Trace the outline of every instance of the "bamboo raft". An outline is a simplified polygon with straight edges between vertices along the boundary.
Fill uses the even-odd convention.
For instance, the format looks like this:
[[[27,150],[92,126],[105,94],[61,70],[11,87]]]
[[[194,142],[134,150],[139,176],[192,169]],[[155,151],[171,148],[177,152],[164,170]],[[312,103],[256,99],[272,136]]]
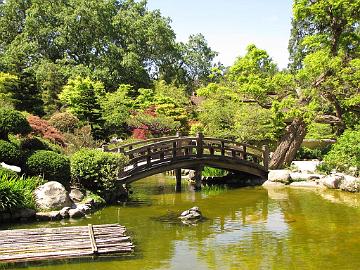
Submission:
[[[0,231],[0,263],[10,263],[56,259],[68,259],[78,257],[100,255],[111,254],[130,253],[134,250],[134,246],[131,241],[130,237],[126,236],[126,228],[117,224],[103,225],[89,225],[86,226],[50,228],[10,230]]]

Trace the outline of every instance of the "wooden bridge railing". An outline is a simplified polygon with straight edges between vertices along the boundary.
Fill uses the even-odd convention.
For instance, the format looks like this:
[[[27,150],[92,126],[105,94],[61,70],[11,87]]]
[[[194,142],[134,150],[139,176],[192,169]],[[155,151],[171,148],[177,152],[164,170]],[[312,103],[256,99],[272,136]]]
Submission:
[[[236,160],[243,160],[260,165],[266,170],[268,170],[269,152],[267,145],[261,148],[250,145],[229,140],[209,137],[205,137],[200,132],[196,137],[180,136],[163,137],[127,144],[114,149],[110,149],[104,148],[104,151],[123,153],[130,158],[129,163],[120,176],[120,178],[130,176],[134,171],[143,169],[169,161],[175,161],[183,159],[210,157],[229,157]]]

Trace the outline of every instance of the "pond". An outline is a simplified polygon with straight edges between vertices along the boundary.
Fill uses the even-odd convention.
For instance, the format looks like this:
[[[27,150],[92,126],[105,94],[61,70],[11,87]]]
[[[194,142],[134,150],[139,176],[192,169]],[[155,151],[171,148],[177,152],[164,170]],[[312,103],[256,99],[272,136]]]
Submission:
[[[134,200],[130,203],[105,208],[93,214],[89,218],[73,221],[2,226],[1,229],[30,228],[56,226],[68,226],[94,224],[119,223],[126,226],[136,245],[136,251],[133,255],[119,258],[90,259],[55,262],[44,262],[12,267],[27,267],[31,269],[107,269],[198,269],[351,269],[360,269],[360,195],[343,193],[336,191],[320,191],[287,188],[267,189],[261,187],[232,189],[226,188],[206,189],[200,192],[192,192],[183,184],[183,193],[179,194],[173,193],[175,182],[173,178],[160,175],[133,183]],[[180,213],[193,206],[199,206],[206,220],[196,226],[189,226],[165,217]]]

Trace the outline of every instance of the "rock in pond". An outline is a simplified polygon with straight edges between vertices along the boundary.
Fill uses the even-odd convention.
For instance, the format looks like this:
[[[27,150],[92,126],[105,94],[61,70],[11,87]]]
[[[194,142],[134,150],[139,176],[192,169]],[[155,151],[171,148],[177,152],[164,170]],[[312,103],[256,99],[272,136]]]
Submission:
[[[71,209],[69,210],[69,214],[70,218],[80,218],[85,216],[85,213],[78,208],[74,208],[76,209]]]
[[[310,188],[315,188],[322,187],[319,184],[314,181],[300,181],[296,182],[292,182],[290,185],[291,187],[295,187]]]
[[[80,202],[84,199],[84,195],[82,191],[81,193],[81,190],[74,188],[72,189],[71,190],[69,194],[70,199],[74,202]]]
[[[290,173],[292,172],[289,170],[270,170],[268,176],[268,180],[274,182],[278,182],[286,184],[289,184],[291,180]]]
[[[351,192],[360,192],[360,179],[349,175],[345,175],[343,181],[340,182],[339,188],[344,191]]]
[[[330,189],[338,189],[341,183],[344,179],[344,175],[342,174],[331,174],[333,175],[329,175],[321,179],[321,183],[326,187]]]
[[[35,197],[36,203],[40,209],[47,210],[61,209],[65,207],[71,207],[72,203],[67,191],[66,190],[63,185],[59,183],[54,181],[50,181],[39,187],[35,191]]]
[[[202,214],[199,208],[200,207],[195,206],[191,208],[190,209],[183,212],[181,214],[179,217],[182,221],[193,221],[202,219]]]

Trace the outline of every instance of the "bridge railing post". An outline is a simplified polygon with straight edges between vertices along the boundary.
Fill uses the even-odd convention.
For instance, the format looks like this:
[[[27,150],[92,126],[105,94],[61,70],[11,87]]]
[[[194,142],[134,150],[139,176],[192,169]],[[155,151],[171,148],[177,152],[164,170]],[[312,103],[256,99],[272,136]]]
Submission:
[[[203,133],[199,133],[201,132],[197,133],[196,139],[197,153],[197,157],[200,158],[203,156],[204,148],[203,150],[204,140],[203,142],[204,138],[204,137]]]
[[[221,141],[221,155],[224,156],[225,156],[225,142],[223,141]]]
[[[147,149],[147,165],[150,166],[151,162],[151,149],[149,146]]]
[[[262,150],[263,148],[263,164],[266,170],[268,170],[269,164],[270,153],[268,145],[263,145]]]

